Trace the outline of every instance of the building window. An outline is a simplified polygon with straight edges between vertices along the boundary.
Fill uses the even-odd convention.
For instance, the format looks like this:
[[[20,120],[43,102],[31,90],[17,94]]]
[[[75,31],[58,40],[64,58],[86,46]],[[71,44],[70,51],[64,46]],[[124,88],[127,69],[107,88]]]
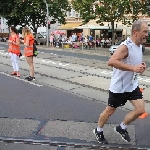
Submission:
[[[80,17],[80,14],[76,12],[76,13],[75,17],[78,18]]]
[[[71,17],[71,12],[68,12],[68,17]]]
[[[67,13],[67,17],[76,17],[76,11],[73,9],[71,9],[71,11]]]
[[[72,10],[72,17],[75,17],[76,15],[76,14],[75,10]]]

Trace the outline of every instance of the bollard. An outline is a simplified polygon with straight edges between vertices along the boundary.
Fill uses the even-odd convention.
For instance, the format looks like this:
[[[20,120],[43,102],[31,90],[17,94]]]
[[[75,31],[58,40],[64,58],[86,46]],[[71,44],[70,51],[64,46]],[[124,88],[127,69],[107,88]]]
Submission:
[[[62,49],[64,49],[64,46],[62,41]]]

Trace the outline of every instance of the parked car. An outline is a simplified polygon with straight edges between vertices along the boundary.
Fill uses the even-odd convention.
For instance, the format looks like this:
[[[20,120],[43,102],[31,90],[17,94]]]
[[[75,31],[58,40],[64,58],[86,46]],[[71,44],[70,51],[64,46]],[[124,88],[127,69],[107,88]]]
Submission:
[[[121,43],[122,42],[119,42],[114,45],[110,46],[109,51],[112,56],[113,54],[117,48],[118,48]]]
[[[46,45],[47,40],[44,36],[39,33],[35,34],[36,33],[33,33],[35,40],[35,44],[38,45]]]
[[[111,46],[109,49],[110,54],[113,55],[113,54],[117,48],[118,48],[121,43],[122,42],[118,42],[117,44]],[[142,47],[142,51],[144,55],[145,50],[145,46],[143,44]]]
[[[5,42],[9,39],[6,37],[2,37],[4,38],[0,37],[0,42]]]
[[[40,33],[45,39],[46,37],[46,32],[37,32]]]

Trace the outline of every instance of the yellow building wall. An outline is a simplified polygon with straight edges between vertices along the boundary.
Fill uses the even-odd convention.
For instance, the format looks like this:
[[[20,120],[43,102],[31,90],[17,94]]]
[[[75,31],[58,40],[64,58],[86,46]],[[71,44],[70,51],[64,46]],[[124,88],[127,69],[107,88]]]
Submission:
[[[99,39],[100,37],[100,30],[95,30],[95,39],[98,34]]]
[[[85,36],[90,35],[90,29],[83,29],[83,35]]]

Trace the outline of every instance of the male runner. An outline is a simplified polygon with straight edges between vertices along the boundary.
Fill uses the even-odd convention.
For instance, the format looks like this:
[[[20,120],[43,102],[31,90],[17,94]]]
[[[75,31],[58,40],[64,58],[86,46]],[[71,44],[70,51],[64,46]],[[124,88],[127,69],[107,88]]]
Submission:
[[[99,143],[106,144],[107,142],[103,134],[103,127],[109,118],[115,111],[117,107],[125,105],[128,99],[134,107],[134,109],[127,114],[121,124],[116,127],[115,126],[115,131],[121,135],[123,139],[127,142],[130,142],[130,137],[127,131],[127,125],[128,125],[142,114],[145,112],[144,100],[143,99],[142,94],[138,85],[138,81],[137,76],[138,73],[142,74],[145,70],[146,69],[146,65],[142,60],[142,44],[145,42],[148,35],[148,26],[147,22],[141,20],[137,20],[132,24],[131,38],[128,38],[123,42],[121,44],[114,53],[111,57],[108,62],[108,66],[112,66],[113,68],[113,73],[109,90],[108,106],[106,108],[100,115],[100,117],[98,121],[98,127],[92,131],[95,134],[96,138]]]

